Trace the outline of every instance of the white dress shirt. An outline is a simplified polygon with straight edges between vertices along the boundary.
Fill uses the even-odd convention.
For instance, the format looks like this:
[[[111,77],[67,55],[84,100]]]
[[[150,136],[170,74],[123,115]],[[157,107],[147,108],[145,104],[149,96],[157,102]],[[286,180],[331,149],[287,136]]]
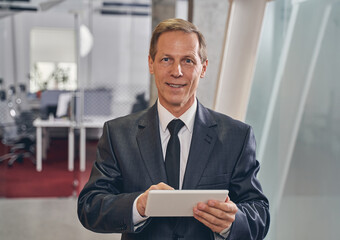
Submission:
[[[195,116],[197,108],[197,101],[194,101],[194,104],[183,114],[178,118],[185,124],[178,133],[178,137],[180,142],[180,170],[179,189],[182,189],[183,180],[187,163],[190,147],[192,136],[195,119]],[[158,100],[158,105],[159,125],[161,142],[162,146],[163,158],[165,160],[167,145],[169,141],[170,137],[170,133],[167,126],[173,119],[178,119],[171,114],[168,110],[163,107]]]
[[[195,100],[192,106],[183,114],[178,118],[172,115],[167,109],[162,106],[158,99],[157,105],[159,120],[159,125],[160,137],[162,146],[163,160],[165,160],[166,151],[168,142],[170,138],[170,133],[166,126],[174,119],[179,119],[185,124],[178,133],[178,137],[180,142],[180,170],[179,189],[182,189],[183,181],[188,158],[189,154],[194,125],[196,112],[197,108],[197,100]],[[134,201],[133,208],[133,221],[136,229],[141,226],[148,217],[142,217],[138,212],[136,205],[138,198]],[[215,239],[223,239],[229,235],[229,229],[225,229],[225,230],[221,232],[222,236],[215,233]]]

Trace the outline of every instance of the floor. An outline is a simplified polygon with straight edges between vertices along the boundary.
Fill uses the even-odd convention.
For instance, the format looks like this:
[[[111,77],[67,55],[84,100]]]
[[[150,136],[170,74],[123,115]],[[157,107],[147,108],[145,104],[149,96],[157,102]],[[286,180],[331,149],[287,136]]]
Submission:
[[[59,151],[62,149],[67,149],[67,141],[62,141],[58,140],[52,142],[47,159],[44,163],[43,171],[39,173],[35,171],[35,167],[31,162],[26,160],[22,163],[15,163],[12,168],[8,168],[6,163],[0,164],[0,240],[88,240],[92,239],[99,240],[116,240],[120,239],[120,234],[101,234],[92,232],[84,228],[79,221],[76,214],[77,204],[77,189],[71,186],[74,179],[78,181],[78,185],[82,185],[82,178],[76,170],[80,167],[75,164],[75,172],[67,172],[67,151]],[[46,189],[51,188],[56,189],[58,185],[61,188],[70,188],[66,196],[48,197],[52,195]],[[94,160],[96,144],[87,141],[87,160]],[[4,154],[9,150],[0,144],[0,155]],[[27,191],[24,196],[22,194],[18,196],[18,192],[22,192]],[[63,194],[62,189],[58,189],[59,194]],[[87,163],[87,171],[91,170]],[[54,171],[48,170],[52,168],[56,168]],[[40,175],[44,176],[43,180]],[[8,189],[10,185],[10,192]]]
[[[94,239],[99,240],[104,240],[108,239],[113,240],[120,239],[120,234],[101,234],[92,232],[84,228],[78,220],[76,212],[77,201],[76,197],[70,197],[68,198],[0,198],[0,210],[1,214],[0,221],[0,239],[7,240],[19,240],[23,239],[28,240],[86,240]]]
[[[97,141],[87,141],[87,148],[86,169],[83,173],[79,169],[79,154],[75,154],[74,171],[68,171],[67,153],[68,143],[67,138],[57,138],[55,139],[51,139],[51,143],[47,153],[47,158],[43,162],[43,168],[41,172],[37,172],[34,164],[31,159],[26,158],[18,162],[15,162],[12,167],[8,167],[6,161],[0,163],[0,197],[12,198],[53,197],[69,197],[80,192],[82,188],[88,180],[95,156]],[[2,148],[0,143],[0,155],[7,153],[8,149]]]

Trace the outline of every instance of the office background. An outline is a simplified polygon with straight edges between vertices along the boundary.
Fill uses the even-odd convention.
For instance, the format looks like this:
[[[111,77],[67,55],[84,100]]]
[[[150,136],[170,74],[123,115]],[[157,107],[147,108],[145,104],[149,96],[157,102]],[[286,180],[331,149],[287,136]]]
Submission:
[[[247,45],[258,38],[255,55],[245,53],[243,48],[235,51],[253,60],[247,67],[233,58],[239,69],[249,72],[249,78],[241,87],[247,85],[250,91],[229,102],[236,106],[241,102],[246,102],[243,120],[253,126],[257,142],[257,155],[262,167],[259,176],[266,194],[270,198],[272,222],[267,239],[338,239],[340,191],[338,186],[340,165],[340,109],[340,80],[340,0],[274,0],[263,3],[264,9],[259,30],[249,37]],[[189,18],[199,27],[207,39],[209,62],[207,76],[199,82],[198,97],[202,103],[211,108],[217,108],[217,102],[227,93],[218,91],[222,81],[234,80],[221,77],[221,68],[231,66],[222,62],[227,49],[224,44],[234,36],[225,37],[226,23],[231,16],[242,18],[242,13],[239,9],[250,4],[248,0],[196,0],[158,1],[154,0],[124,1],[32,1],[26,2],[0,1],[0,77],[3,81],[1,87],[10,97],[11,86],[15,86],[18,94],[21,84],[26,86],[25,97],[29,106],[20,105],[20,109],[31,108],[41,110],[41,103],[36,93],[58,90],[83,93],[89,90],[107,90],[111,93],[110,102],[91,106],[91,101],[84,105],[90,109],[102,108],[107,118],[116,117],[130,113],[139,95],[152,102],[154,91],[147,67],[148,46],[152,27],[159,19],[167,17]],[[119,235],[105,235],[92,233],[80,227],[75,214],[75,196],[59,198],[8,198],[0,195],[0,211],[6,214],[0,221],[0,238],[7,239],[55,239],[119,239]],[[14,121],[10,113],[5,115],[1,109],[2,122]],[[67,136],[67,132],[51,131],[50,136]],[[99,129],[88,132],[88,138],[97,138]],[[12,6],[27,7],[26,11],[16,11]],[[9,107],[7,99],[1,103],[4,109]],[[85,107],[79,119],[83,121],[86,114]],[[86,102],[85,94],[79,98]]]

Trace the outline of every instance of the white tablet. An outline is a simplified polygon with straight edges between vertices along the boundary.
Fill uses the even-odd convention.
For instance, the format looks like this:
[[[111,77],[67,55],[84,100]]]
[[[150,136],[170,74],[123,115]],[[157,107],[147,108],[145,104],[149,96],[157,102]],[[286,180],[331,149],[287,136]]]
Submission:
[[[228,195],[228,190],[151,190],[149,193],[145,212],[146,216],[153,217],[172,217],[189,216],[193,216],[193,207],[199,202],[207,202],[208,200],[212,200],[225,201]]]

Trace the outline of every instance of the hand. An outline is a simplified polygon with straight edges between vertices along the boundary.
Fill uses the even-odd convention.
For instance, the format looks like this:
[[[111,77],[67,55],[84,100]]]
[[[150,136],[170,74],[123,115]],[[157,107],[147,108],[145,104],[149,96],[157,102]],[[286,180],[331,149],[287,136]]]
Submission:
[[[175,190],[172,187],[162,182],[161,182],[156,185],[153,185],[142,194],[140,196],[137,201],[137,203],[136,205],[138,213],[143,217],[145,217],[145,211],[148,195],[149,191],[152,190]]]
[[[214,232],[219,233],[225,229],[230,227],[235,220],[235,216],[238,209],[235,203],[232,202],[228,197],[225,202],[218,201],[214,200],[209,200],[208,203],[203,203],[201,202],[196,205],[193,210],[194,218],[196,219],[212,230]]]

